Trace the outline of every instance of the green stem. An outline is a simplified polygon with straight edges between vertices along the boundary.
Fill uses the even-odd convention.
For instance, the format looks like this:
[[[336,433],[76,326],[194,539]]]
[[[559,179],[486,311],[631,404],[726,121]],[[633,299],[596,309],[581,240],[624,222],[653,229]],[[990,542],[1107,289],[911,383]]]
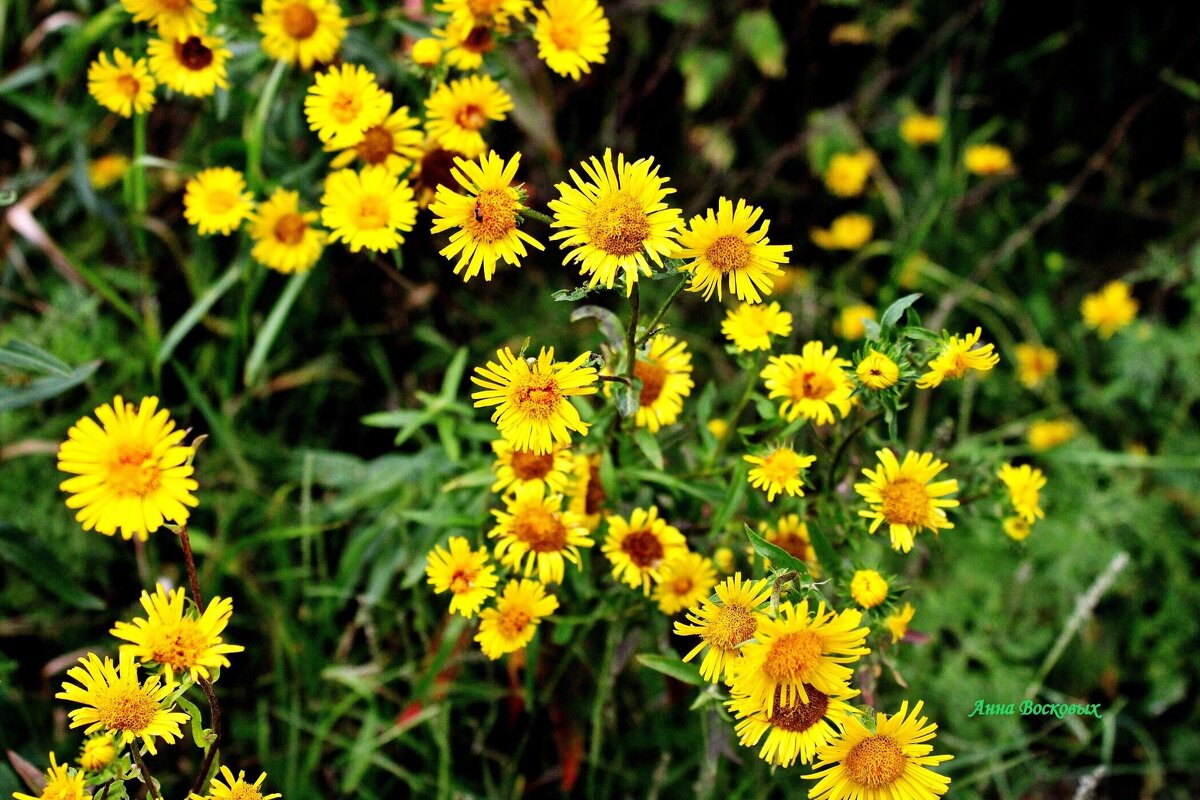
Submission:
[[[690,275],[684,275],[674,288],[671,293],[657,311],[645,327],[646,329],[645,333],[637,343],[643,344],[647,341],[666,312],[676,299],[682,292],[690,280]]]
[[[615,681],[613,670],[613,662],[622,627],[614,620],[610,625],[606,636],[605,649],[598,676],[598,681],[592,713],[589,752],[588,797],[596,797],[598,770],[602,747],[605,710]]]
[[[132,743],[129,749],[147,787],[148,792],[154,800],[162,800],[161,795],[144,762],[138,750],[137,743]]]
[[[260,189],[264,181],[261,163],[266,126],[272,105],[288,63],[281,60],[276,63],[269,76],[261,94],[253,116],[249,122],[250,128],[246,131],[247,153],[247,171],[248,181],[252,190]]]
[[[547,225],[552,225],[554,220],[549,216],[543,213],[527,208],[523,208],[519,211],[520,217],[532,219]]]
[[[140,113],[133,116],[134,134],[132,173],[133,231],[136,245],[139,253],[144,260],[147,256],[147,246],[144,225],[144,219],[147,208],[146,170],[142,159],[146,154],[147,126],[147,114]]]
[[[636,335],[638,327],[640,311],[640,297],[639,288],[636,282],[632,286],[632,291],[630,295],[631,315],[626,337],[627,367],[627,377],[631,383],[635,376],[637,341]]]
[[[762,350],[756,353],[742,394],[727,421],[727,427],[723,434],[718,440],[712,456],[708,462],[707,467],[711,468],[721,457],[742,413],[749,402],[757,383],[766,351]]]
[[[850,432],[839,443],[830,459],[825,481],[825,489],[833,488],[835,474],[841,459],[847,447],[865,428],[869,424],[880,416],[880,412],[876,411],[862,418]]]
[[[243,380],[246,387],[254,387],[258,381],[271,347],[297,298],[311,273],[307,271],[293,275],[284,289],[260,330],[245,365]]]

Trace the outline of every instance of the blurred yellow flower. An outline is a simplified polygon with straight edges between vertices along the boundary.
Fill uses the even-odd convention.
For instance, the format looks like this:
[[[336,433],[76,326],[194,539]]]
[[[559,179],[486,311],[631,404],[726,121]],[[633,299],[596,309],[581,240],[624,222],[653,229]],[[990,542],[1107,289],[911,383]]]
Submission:
[[[1002,526],[1004,533],[1016,541],[1023,541],[1031,534],[1032,526],[1030,522],[1020,516],[1013,516],[1003,519]]]
[[[600,478],[600,466],[601,458],[599,454],[588,455],[576,454],[573,458],[573,468],[570,485],[568,492],[570,509],[581,516],[588,531],[594,531],[599,525],[607,496]]]
[[[921,251],[917,251],[910,255],[903,263],[900,268],[897,280],[901,287],[907,289],[915,288],[921,280],[924,270],[931,265],[931,261],[927,254]]]
[[[1002,146],[990,143],[967,146],[963,158],[964,164],[969,172],[979,176],[993,176],[1011,171],[1014,166],[1010,152]]]
[[[873,234],[873,223],[870,217],[857,213],[847,213],[836,218],[828,229],[811,229],[810,237],[814,244],[823,249],[830,250],[834,249],[857,250],[869,242]]]
[[[156,84],[148,68],[146,59],[139,59],[135,61],[118,48],[113,50],[111,62],[107,53],[101,53],[88,69],[88,91],[98,103],[113,112],[127,118],[136,113],[140,114],[148,112],[155,103],[154,91]]]
[[[748,352],[771,349],[771,336],[788,337],[792,330],[792,314],[782,310],[779,303],[773,302],[768,305],[744,303],[728,311],[721,327],[723,335],[741,352]]]
[[[109,732],[85,739],[79,758],[79,764],[82,769],[93,772],[98,772],[104,769],[116,759],[116,748],[113,735]]]
[[[719,547],[714,552],[713,561],[717,569],[724,574],[732,574],[736,566],[736,558],[734,553],[729,547]]]
[[[728,198],[720,197],[716,212],[710,208],[705,216],[695,215],[679,236],[679,250],[673,255],[687,261],[679,270],[691,273],[690,291],[702,292],[706,301],[715,292],[719,300],[723,299],[723,282],[727,280],[730,293],[749,303],[760,303],[763,295],[773,291],[773,278],[782,274],[780,265],[786,262],[786,254],[792,250],[791,245],[771,245],[767,236],[769,221],[764,220],[757,230],[751,231],[761,218],[762,210],[739,199],[736,206]]]
[[[1055,350],[1036,343],[1019,343],[1014,350],[1018,369],[1018,377],[1022,384],[1031,389],[1038,387],[1057,370],[1059,359]]]
[[[348,24],[336,0],[263,0],[261,14],[255,15],[255,22],[263,36],[261,47],[270,58],[284,61],[308,70],[316,63],[328,63],[334,60],[345,37]]]
[[[93,187],[98,190],[104,189],[121,180],[126,173],[130,165],[130,160],[124,154],[107,154],[91,161],[88,167],[88,176]]]
[[[468,157],[460,152],[445,149],[433,139],[426,138],[419,158],[415,163],[409,175],[419,207],[426,208],[434,201],[438,187],[445,186],[455,189],[457,182],[452,175],[456,160]]]
[[[982,330],[977,327],[974,332],[965,336],[951,335],[935,357],[928,362],[927,367],[928,371],[916,381],[917,388],[935,388],[947,379],[961,379],[970,370],[985,372],[991,370],[999,361],[999,356],[994,353],[994,346],[990,343],[977,347]]]
[[[943,136],[945,128],[945,121],[938,117],[915,112],[904,117],[899,126],[900,135],[905,142],[915,147],[939,142]]]
[[[890,357],[872,348],[869,353],[859,363],[856,368],[856,374],[863,385],[870,389],[878,391],[893,387],[899,378],[899,367]]]
[[[660,578],[653,591],[653,597],[662,613],[673,616],[686,609],[693,607],[709,596],[717,581],[717,577],[713,561],[697,553],[687,552],[667,560],[660,569]]]
[[[458,152],[467,158],[474,158],[488,149],[480,132],[492,121],[502,121],[513,108],[511,97],[488,75],[472,75],[465,78],[440,84],[425,101],[426,118],[425,131],[444,148]]]
[[[651,585],[660,581],[662,564],[687,552],[687,542],[679,530],[658,516],[658,509],[652,505],[649,509],[634,508],[628,519],[614,515],[608,517],[608,534],[602,550],[613,566],[612,577],[633,588],[641,588],[646,595],[650,594]]]
[[[875,166],[876,160],[875,154],[867,149],[851,153],[838,153],[833,155],[825,171],[824,180],[826,187],[832,195],[842,197],[853,197],[862,194],[866,186],[866,182]]]
[[[706,423],[706,427],[709,432],[715,439],[719,440],[725,437],[729,429],[728,423],[723,419],[717,418],[713,418]]]
[[[180,38],[201,34],[205,31],[208,23],[207,15],[213,13],[217,9],[213,0],[122,0],[122,4],[127,12],[131,14],[134,22],[149,22],[165,39]]]
[[[879,572],[869,569],[855,570],[850,585],[851,596],[858,605],[865,609],[875,608],[886,600],[890,588],[888,583]]]
[[[1116,280],[1108,283],[1098,292],[1088,295],[1082,300],[1081,311],[1086,326],[1097,331],[1101,338],[1110,338],[1114,333],[1130,324],[1136,317],[1139,307],[1138,302],[1132,298],[1130,285],[1124,281]]]
[[[1048,450],[1070,441],[1078,430],[1075,423],[1068,419],[1058,419],[1056,420],[1037,420],[1030,423],[1027,432],[1027,439],[1031,448],[1036,451],[1043,451]]]
[[[1048,483],[1041,470],[1024,463],[1019,468],[1007,463],[1001,466],[997,476],[1005,485],[1008,490],[1013,506],[1021,517],[1031,524],[1045,516],[1044,511],[1039,507],[1040,491]]]
[[[328,234],[315,226],[319,216],[316,211],[302,211],[299,206],[299,194],[294,191],[277,188],[269,199],[259,204],[249,223],[249,233],[255,243],[250,254],[258,263],[285,274],[308,271],[320,259]]]
[[[351,64],[341,64],[316,75],[314,84],[307,91],[304,103],[305,115],[309,125],[328,149],[340,149],[352,147],[362,141],[367,130],[383,122],[389,115],[392,105],[392,96],[377,85],[375,75],[364,67]]]
[[[492,468],[497,480],[491,487],[491,491],[499,493],[514,490],[528,484],[543,485],[549,493],[562,494],[568,490],[574,466],[574,461],[570,448],[563,446],[553,447],[550,452],[539,454],[516,448],[502,438],[492,441],[491,446],[496,458]]]
[[[495,27],[502,31],[507,31],[513,22],[522,22],[531,4],[530,0],[445,0],[435,6],[435,10],[449,13],[454,20]]]
[[[837,347],[825,349],[822,343],[814,341],[804,344],[800,355],[790,354],[771,357],[769,363],[760,373],[771,399],[783,399],[780,408],[781,417],[790,422],[802,417],[817,424],[829,424],[835,421],[834,408],[844,419],[849,413],[852,405],[850,397],[854,389],[844,370],[851,362],[837,357]]]
[[[401,106],[381,121],[368,127],[356,143],[344,148],[330,163],[331,170],[345,168],[357,158],[364,166],[378,165],[397,175],[403,174],[423,153],[425,136],[420,127],[420,122],[412,116],[407,106]],[[326,152],[340,149],[330,144],[325,146]]]
[[[707,682],[716,683],[729,674],[730,665],[741,656],[740,646],[755,636],[760,621],[767,618],[758,611],[771,598],[771,586],[768,580],[744,581],[740,572],[717,585],[715,591],[717,603],[706,597],[701,599],[698,607],[691,608],[686,615],[686,622],[678,621],[674,623],[674,633],[679,636],[699,636],[701,641],[683,657],[683,662],[689,662],[700,653],[707,650],[700,666],[700,674]]]
[[[833,329],[835,334],[849,340],[856,340],[864,337],[866,333],[866,320],[877,321],[877,313],[872,306],[864,304],[855,304],[842,308],[838,317],[833,323]]]
[[[884,625],[891,634],[893,645],[905,637],[908,631],[908,627],[915,614],[915,608],[910,604],[906,602],[901,610],[893,613],[886,617],[884,621]]]
[[[874,470],[864,468],[862,472],[869,482],[857,483],[854,487],[871,508],[859,511],[859,515],[871,520],[870,532],[874,533],[884,522],[889,526],[892,549],[907,553],[912,549],[915,534],[923,530],[936,531],[955,527],[947,518],[945,509],[958,506],[960,501],[945,496],[958,492],[958,483],[954,479],[930,482],[949,465],[928,453],[908,452],[901,463],[890,449],[884,448],[875,453],[880,465]]]
[[[742,460],[755,466],[748,471],[748,481],[752,487],[764,489],[767,493],[767,502],[773,502],[775,496],[784,491],[790,496],[803,496],[803,472],[816,461],[816,456],[799,454],[790,447],[779,447],[763,456],[744,455]]]
[[[509,581],[495,605],[481,611],[479,630],[475,637],[486,657],[494,661],[504,654],[523,649],[532,639],[542,619],[552,614],[559,606],[557,598],[546,593],[545,587],[537,581],[522,579]]]
[[[812,544],[807,524],[796,514],[787,514],[780,518],[774,526],[770,526],[765,522],[759,522],[759,530],[766,541],[779,547],[794,557],[805,563],[812,577],[819,578],[821,573],[815,550]]]
[[[646,352],[638,356],[634,365],[634,374],[642,383],[639,399],[639,405],[635,420],[638,427],[646,427],[652,433],[657,433],[660,428],[675,423],[683,409],[683,400],[690,395],[693,388],[691,354],[687,351],[686,342],[666,334],[658,334],[652,338]]]
[[[431,37],[418,40],[413,44],[410,54],[414,62],[419,66],[430,68],[435,66],[440,62],[443,52],[442,43],[436,38]]]
[[[466,72],[482,69],[483,64],[483,56],[492,51],[496,45],[491,27],[468,19],[452,17],[444,28],[436,29],[432,31],[441,47],[447,66]]]
[[[228,767],[223,765],[220,770],[220,777],[215,777],[211,780],[207,797],[203,800],[275,800],[282,797],[280,793],[263,794],[261,787],[266,777],[266,773],[261,773],[258,779],[252,783],[246,781],[244,771],[239,771],[236,777]]]
[[[201,171],[187,182],[183,199],[185,219],[195,226],[202,236],[216,233],[227,235],[238,229],[254,212],[254,196],[247,191],[243,173],[229,167],[215,167]]]
[[[563,496],[558,494],[547,494],[543,484],[524,483],[504,497],[505,510],[492,509],[496,523],[487,536],[498,539],[493,554],[500,563],[516,572],[521,572],[523,562],[526,577],[535,575],[542,584],[563,583],[566,561],[581,567],[579,549],[592,547],[595,543],[590,537],[581,517],[573,511],[562,509]]]
[[[449,609],[451,613],[458,613],[467,618],[473,617],[485,601],[495,595],[494,588],[498,582],[494,567],[489,563],[486,547],[474,551],[465,537],[451,536],[448,541],[448,550],[436,545],[428,554],[426,568],[427,582],[432,585],[435,593],[440,594],[448,591],[452,593]]]
[[[376,252],[385,252],[395,249],[405,241],[404,232],[412,230],[416,220],[417,208],[410,185],[381,166],[369,166],[358,172],[347,169],[331,173],[327,177],[322,198],[321,220],[330,231],[330,241],[343,241],[352,252],[358,252],[364,248]]]
[[[150,41],[148,47],[149,65],[160,83],[185,95],[200,97],[211,96],[217,88],[227,88],[226,62],[232,55],[221,38],[204,34],[198,34],[179,39],[164,37]]]
[[[49,755],[50,765],[45,774],[45,784],[41,789],[39,795],[35,796],[15,791],[12,796],[16,800],[88,800],[92,796],[85,792],[85,777],[83,772],[70,773],[69,765],[57,763],[55,755],[52,751]],[[109,746],[111,750],[111,736]]]
[[[182,586],[169,592],[159,583],[153,595],[144,590],[139,601],[148,616],[136,618],[130,623],[118,621],[109,633],[116,638],[131,643],[120,648],[123,655],[127,650],[143,666],[152,663],[162,667],[166,684],[176,684],[176,674],[189,673],[193,681],[212,678],[211,670],[230,666],[227,655],[245,651],[245,647],[225,643],[222,635],[234,611],[231,599],[217,597],[212,599],[201,613],[191,613]]]
[[[610,40],[610,26],[601,6],[594,0],[544,0],[543,9],[532,9],[536,22],[534,38],[538,45],[538,55],[556,74],[576,80],[591,70],[591,64],[604,64]]]

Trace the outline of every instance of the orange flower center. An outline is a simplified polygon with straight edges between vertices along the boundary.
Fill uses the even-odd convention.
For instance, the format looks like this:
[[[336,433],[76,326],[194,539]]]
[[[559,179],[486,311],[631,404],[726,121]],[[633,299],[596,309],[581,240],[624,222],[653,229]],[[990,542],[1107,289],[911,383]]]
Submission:
[[[162,6],[169,11],[178,12],[182,11],[191,5],[191,0],[160,0]]]
[[[227,213],[234,208],[238,201],[238,197],[236,193],[225,190],[211,190],[206,195],[205,200],[209,213],[214,215],[218,215]]]
[[[639,252],[650,234],[650,224],[646,213],[641,203],[627,192],[619,190],[600,198],[588,213],[584,228],[587,237],[592,246],[608,254],[619,256],[629,256]]]
[[[158,490],[161,484],[161,471],[151,452],[141,448],[128,448],[120,451],[115,461],[110,463],[107,478],[107,485],[120,496],[133,495],[144,498]]]
[[[660,562],[664,554],[664,548],[658,537],[650,529],[641,529],[628,534],[621,542],[621,549],[639,569],[651,568]]]
[[[907,758],[896,740],[890,736],[877,734],[863,740],[852,748],[843,761],[843,768],[850,779],[861,786],[877,789],[891,786],[904,775],[907,764]]]
[[[790,705],[781,704],[781,690],[776,687],[773,712],[768,723],[776,728],[795,733],[802,733],[817,724],[825,715],[829,706],[829,697],[806,682],[804,686],[810,701],[805,704],[798,695],[793,695],[794,703]]]
[[[121,682],[98,691],[94,705],[98,720],[104,728],[112,731],[138,733],[150,726],[159,710],[159,704],[155,701],[135,683]]]
[[[524,378],[515,388],[512,400],[522,414],[537,420],[545,420],[551,417],[558,409],[563,399],[555,376],[532,373]]]
[[[394,148],[394,139],[392,133],[383,125],[378,125],[368,128],[364,133],[363,138],[355,147],[356,152],[360,159],[369,164],[374,165],[383,164],[392,155]]]
[[[639,401],[641,406],[646,407],[653,405],[660,396],[669,374],[667,370],[655,362],[638,360],[634,364],[634,375],[642,381],[642,387]]]
[[[357,227],[366,230],[373,230],[387,227],[390,216],[386,202],[383,198],[376,196],[367,196],[360,199],[355,221]]]
[[[709,624],[704,635],[707,641],[719,650],[731,650],[754,635],[757,629],[757,622],[751,611],[741,603],[723,606]]]
[[[303,240],[308,227],[302,215],[295,213],[289,213],[281,216],[274,225],[273,232],[274,237],[282,244],[293,246],[300,244]]]
[[[588,481],[585,498],[585,513],[588,515],[594,515],[599,513],[606,499],[606,494],[601,483],[599,467],[593,464],[590,468]]]
[[[516,226],[515,202],[510,191],[506,189],[487,189],[479,193],[473,206],[472,213],[465,226],[474,238],[488,242],[493,242],[506,238]]]
[[[812,371],[805,371],[794,376],[791,383],[790,389],[793,396],[799,399],[822,400],[834,391],[835,387],[834,381],[826,374]]]
[[[330,115],[338,122],[342,124],[348,124],[356,118],[362,109],[360,94],[343,91],[337,93],[330,106]]]
[[[495,43],[490,30],[487,26],[478,25],[473,28],[461,43],[462,48],[470,52],[478,54],[484,54],[493,50]]]
[[[515,610],[511,609],[501,612],[497,621],[498,627],[502,635],[508,639],[513,639],[523,632],[532,619],[531,615],[523,610]]]
[[[193,619],[184,617],[177,625],[163,628],[154,636],[147,641],[148,649],[151,653],[150,659],[159,664],[167,665],[180,670],[189,668],[197,663],[209,644],[208,639]]]
[[[136,98],[140,91],[141,85],[137,78],[128,73],[120,74],[116,79],[116,83],[120,91],[131,99]]]
[[[672,584],[672,591],[677,595],[681,596],[685,595],[691,591],[694,585],[693,580],[689,577],[677,577]]]
[[[527,481],[543,479],[552,472],[555,461],[555,456],[553,452],[539,455],[526,450],[513,450],[512,454],[511,465],[515,476],[522,481]]]
[[[198,37],[192,36],[183,42],[175,42],[175,52],[177,60],[186,68],[193,71],[201,71],[209,67],[214,59],[213,51],[204,45]]]
[[[461,569],[454,572],[450,581],[450,588],[452,593],[457,595],[468,591],[473,588],[476,572],[473,570],[467,570]]]
[[[570,51],[578,50],[582,41],[582,29],[572,20],[555,20],[551,19],[550,39],[558,49]]]
[[[750,247],[744,238],[732,235],[725,235],[716,239],[706,250],[705,256],[712,266],[724,274],[745,268],[749,264],[751,252]]]
[[[540,507],[532,507],[519,512],[515,517],[512,524],[513,535],[528,545],[529,549],[535,553],[558,552],[564,548],[567,536],[567,529],[557,514]]]
[[[298,41],[307,39],[314,34],[318,26],[318,17],[306,3],[296,2],[284,8],[281,14],[281,25],[285,33],[291,38]]]
[[[485,126],[488,118],[481,107],[472,103],[463,106],[456,115],[456,124],[460,127],[472,131],[477,131]]]
[[[763,665],[763,670],[769,678],[775,681],[793,681],[806,676],[819,664],[823,650],[823,639],[812,630],[783,634],[772,642]]]
[[[890,524],[911,526],[919,524],[926,519],[930,498],[925,485],[910,478],[897,478],[881,489],[883,518]]]

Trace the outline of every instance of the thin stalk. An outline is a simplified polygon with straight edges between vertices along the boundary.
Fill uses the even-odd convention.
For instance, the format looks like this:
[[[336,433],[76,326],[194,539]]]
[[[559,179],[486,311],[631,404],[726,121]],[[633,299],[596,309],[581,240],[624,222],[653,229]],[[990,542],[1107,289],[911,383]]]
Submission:
[[[626,337],[627,369],[627,377],[631,383],[635,376],[637,341],[636,337],[640,312],[640,297],[639,288],[636,282],[632,284],[632,292],[630,296],[631,315]]]
[[[287,65],[285,61],[279,59],[271,71],[258,102],[253,116],[249,121],[249,129],[246,133],[247,149],[247,176],[251,189],[260,189],[264,181],[261,164],[265,132],[269,114]]]
[[[849,444],[872,422],[880,416],[880,412],[876,411],[862,418],[858,423],[839,443],[830,459],[825,481],[825,488],[830,490],[834,485],[834,478],[842,457]]]
[[[764,357],[767,351],[758,351],[755,355],[753,364],[749,372],[743,392],[727,421],[726,429],[718,440],[712,456],[708,461],[707,467],[711,468],[721,457],[742,413],[749,402],[758,379]]]
[[[671,293],[657,311],[646,326],[645,334],[639,339],[638,344],[644,344],[652,334],[655,328],[666,312],[676,299],[683,291],[690,279],[690,275],[684,275],[673,289]]]
[[[615,683],[612,666],[621,626],[614,621],[609,627],[605,645],[605,649],[598,676],[598,683],[592,713],[589,752],[588,796],[596,797],[598,770],[602,748],[604,721],[604,712],[608,706],[609,696]]]
[[[220,745],[222,736],[221,725],[222,718],[221,709],[212,684],[208,678],[198,677],[197,682],[206,696],[210,711],[210,720],[214,738],[206,750],[201,768],[193,784],[192,794],[200,793],[211,769],[213,761]],[[192,598],[197,607],[198,611],[202,613],[204,608],[188,530],[186,524],[180,526],[178,534],[183,552]]]
[[[156,800],[163,800],[138,750],[138,745],[135,743],[130,746],[130,751],[151,796]]]
[[[132,171],[133,231],[137,250],[144,260],[147,256],[147,246],[144,225],[144,219],[148,204],[147,199],[146,174],[143,158],[146,154],[147,128],[147,113],[138,113],[133,116],[134,134]]]

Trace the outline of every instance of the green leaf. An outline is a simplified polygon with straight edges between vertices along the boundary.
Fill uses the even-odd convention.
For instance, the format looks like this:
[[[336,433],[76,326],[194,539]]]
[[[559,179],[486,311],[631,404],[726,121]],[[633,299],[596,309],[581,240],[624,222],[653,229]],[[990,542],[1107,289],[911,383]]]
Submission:
[[[589,294],[592,290],[589,286],[583,286],[568,290],[564,289],[555,291],[552,296],[556,302],[573,302],[581,299]]]
[[[269,352],[302,288],[312,271],[305,271],[292,276],[265,321],[255,341],[245,366],[243,379],[246,386],[255,386],[260,378]]]
[[[656,469],[661,470],[664,468],[664,459],[657,438],[645,428],[638,428],[633,435],[633,440],[638,447]]]
[[[922,295],[921,293],[914,293],[905,296],[897,300],[888,307],[883,314],[880,320],[880,324],[881,328],[888,328],[894,326],[901,318],[906,310],[916,302]]]
[[[770,561],[773,568],[778,567],[792,570],[801,575],[809,575],[809,570],[806,564],[778,546],[767,541],[758,535],[750,526],[746,524],[745,528],[747,536],[755,552],[761,557]]]
[[[735,22],[734,33],[735,40],[749,53],[762,75],[771,78],[780,78],[786,74],[786,41],[776,20],[766,8],[742,13]]]
[[[4,346],[0,347],[0,365],[32,372],[68,376],[71,372],[71,367],[60,360],[50,353],[41,349],[18,340],[13,340]]]
[[[636,414],[640,406],[640,397],[643,384],[639,378],[634,378],[632,386],[619,382],[613,384],[613,393],[617,409],[622,417],[630,417]]]
[[[679,68],[685,79],[684,98],[686,107],[694,110],[704,106],[728,76],[732,68],[732,58],[728,52],[703,48],[685,51],[679,60]]]
[[[94,374],[101,362],[93,361],[75,369],[65,376],[55,376],[40,378],[18,388],[0,388],[0,411],[7,411],[36,403],[63,393],[83,383]]]
[[[573,310],[569,318],[572,323],[585,319],[595,319],[603,335],[615,349],[620,348],[624,338],[624,333],[620,319],[615,313],[608,309],[594,305],[586,305]]]
[[[697,665],[681,661],[678,657],[655,654],[638,654],[636,658],[640,664],[682,682],[695,686],[702,687],[708,684],[701,676]]]
[[[197,748],[204,751],[216,739],[212,731],[204,728],[202,714],[197,706],[185,697],[179,696],[175,701],[191,719],[191,729],[193,740]]]
[[[106,607],[102,600],[83,590],[76,581],[62,579],[71,573],[56,552],[35,536],[12,525],[0,523],[0,562],[6,562],[29,577],[36,584],[65,603],[73,607],[88,610],[100,610]]]
[[[747,485],[747,472],[748,468],[746,462],[739,460],[736,466],[725,498],[719,509],[712,516],[712,531],[717,532],[721,531],[740,505],[744,496]]]
[[[818,563],[824,572],[835,578],[840,576],[842,571],[840,562],[828,537],[814,521],[808,520],[807,525],[809,537],[817,557]]]
[[[237,281],[241,274],[242,264],[239,262],[230,267],[214,284],[205,291],[170,329],[160,345],[156,358],[156,364],[160,366],[166,363],[179,343],[191,331],[216,303]]]

